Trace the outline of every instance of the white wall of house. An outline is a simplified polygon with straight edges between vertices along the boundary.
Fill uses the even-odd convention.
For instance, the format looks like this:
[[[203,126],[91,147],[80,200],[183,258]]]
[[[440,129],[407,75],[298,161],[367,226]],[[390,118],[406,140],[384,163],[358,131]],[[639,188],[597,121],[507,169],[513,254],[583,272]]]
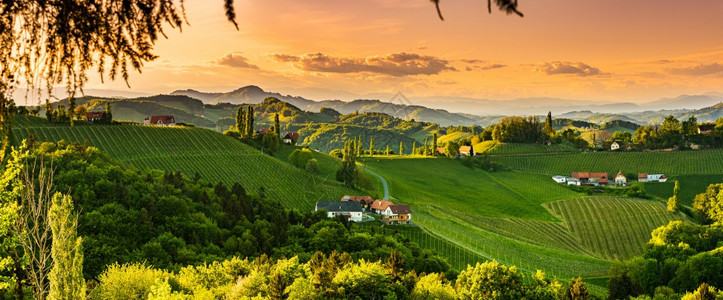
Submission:
[[[337,216],[349,216],[349,221],[356,222],[361,222],[362,220],[362,212],[328,212],[327,218],[333,218]]]

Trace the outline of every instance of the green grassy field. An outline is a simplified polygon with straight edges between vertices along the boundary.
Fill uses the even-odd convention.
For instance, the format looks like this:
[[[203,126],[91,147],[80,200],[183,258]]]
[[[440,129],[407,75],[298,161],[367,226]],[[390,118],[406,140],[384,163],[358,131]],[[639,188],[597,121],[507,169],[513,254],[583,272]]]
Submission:
[[[463,166],[459,161],[443,158],[393,158],[375,157],[366,159],[365,165],[387,178],[394,201],[411,205],[414,210],[413,221],[434,234],[488,259],[494,259],[528,270],[540,269],[565,278],[573,276],[603,276],[608,272],[609,260],[629,258],[640,254],[653,229],[683,217],[668,214],[659,201],[609,197],[586,197],[552,181],[548,175],[520,172],[488,172]]]
[[[334,180],[311,175],[280,160],[261,153],[234,139],[206,129],[177,127],[167,128],[162,127],[129,125],[98,126],[88,125],[71,127],[67,125],[56,125],[48,124],[43,121],[33,120],[29,123],[17,124],[13,130],[15,144],[32,132],[41,141],[62,141],[86,143],[108,153],[117,160],[128,163],[141,169],[151,168],[172,171],[181,171],[191,178],[197,172],[206,180],[212,183],[221,182],[228,184],[240,181],[248,191],[256,192],[260,187],[264,187],[267,197],[278,200],[288,207],[295,207],[305,211],[311,209],[316,201],[342,198],[343,194],[355,194],[360,192],[345,187]]]
[[[590,171],[616,173],[620,170],[624,173],[663,173],[669,175],[686,175],[723,174],[723,148],[714,150],[681,151],[669,152],[599,152],[564,154],[541,154],[521,156],[495,156],[494,160],[514,170],[551,175],[558,174],[566,175],[578,171]]]
[[[508,143],[501,143],[493,141],[486,141],[473,145],[474,149],[477,154],[500,155],[504,155],[540,153],[576,152],[579,152],[579,150],[564,145],[552,144],[554,145],[532,144]]]
[[[624,260],[642,254],[645,245],[650,239],[650,233],[653,229],[668,224],[669,221],[687,219],[680,214],[672,214],[667,212],[664,204],[660,202],[617,197],[598,196],[573,199],[553,202],[545,204],[552,212],[564,220],[570,230],[586,249],[590,250],[598,257],[613,260]]]
[[[438,138],[438,143],[443,144],[445,144],[450,141],[457,141],[463,138],[466,138],[472,136],[472,133],[466,132],[452,132],[454,133],[447,134]]]
[[[679,198],[682,205],[692,206],[694,197],[698,194],[703,193],[707,187],[709,185],[713,183],[723,183],[723,174],[709,174],[707,175],[677,175],[673,176],[665,183],[652,182],[641,184],[646,193],[660,198],[666,200],[673,195],[674,182],[679,180],[680,190]]]

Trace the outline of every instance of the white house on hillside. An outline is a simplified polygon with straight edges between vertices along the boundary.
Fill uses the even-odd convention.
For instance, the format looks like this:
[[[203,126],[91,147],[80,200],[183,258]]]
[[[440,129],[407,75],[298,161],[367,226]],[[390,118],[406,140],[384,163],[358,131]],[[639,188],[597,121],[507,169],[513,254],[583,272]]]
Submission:
[[[612,143],[611,146],[610,145],[612,151],[617,150],[621,148],[622,144],[621,142],[616,141]]]
[[[566,183],[567,181],[565,176],[556,175],[552,177],[553,180],[558,183]]]
[[[667,177],[666,175],[662,174],[653,174],[639,173],[638,177],[638,181],[641,182],[656,182],[654,181],[661,182],[666,182],[668,178]]]
[[[615,175],[614,180],[615,184],[618,185],[624,185],[627,183],[627,179],[625,175],[620,171]]]
[[[332,218],[339,216],[346,217],[349,221],[356,222],[361,222],[363,209],[359,202],[347,201],[320,201],[316,203],[315,211],[322,209],[328,211],[327,217]]]

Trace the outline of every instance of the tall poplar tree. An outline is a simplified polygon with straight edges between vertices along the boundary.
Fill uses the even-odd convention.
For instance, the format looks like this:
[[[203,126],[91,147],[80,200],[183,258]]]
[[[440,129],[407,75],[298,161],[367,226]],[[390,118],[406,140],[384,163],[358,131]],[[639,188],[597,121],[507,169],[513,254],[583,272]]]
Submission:
[[[437,135],[435,132],[433,135],[433,145],[431,151],[431,155],[433,156],[437,156],[438,153],[437,148]]]
[[[414,143],[413,141],[412,150],[411,154],[414,155],[416,154],[416,140]]]
[[[68,112],[70,119],[70,124],[72,128],[74,126],[75,112],[76,104],[74,96],[69,98],[69,103]]]
[[[236,129],[239,133],[244,134],[245,134],[246,130],[245,129],[245,114],[246,114],[245,110],[243,106],[239,106],[237,110],[235,118],[236,124]]]
[[[425,137],[424,147],[423,151],[423,155],[428,156],[430,152],[429,151],[429,137]]]
[[[254,121],[254,110],[253,106],[250,106],[247,108],[245,122],[246,120],[245,132],[246,130],[245,135],[250,138],[254,136],[254,129],[253,125]]]
[[[274,129],[276,133],[277,137],[281,138],[280,137],[280,129],[279,114],[277,113],[275,113],[274,120]]]
[[[369,154],[370,156],[374,155],[374,136],[371,136],[370,141]]]
[[[403,155],[403,142],[400,142],[399,149],[399,153],[398,153],[400,156]]]
[[[675,181],[673,196],[670,197],[667,202],[667,210],[670,212],[674,212],[672,213],[678,212],[679,208],[679,181]]]
[[[113,118],[111,106],[109,102],[106,103],[105,112],[105,117],[106,121],[108,124],[112,123]]]
[[[53,261],[49,275],[50,287],[48,299],[85,299],[86,293],[85,281],[83,275],[83,265],[82,238],[77,236],[77,227],[78,219],[77,215],[73,213],[73,203],[70,195],[63,195],[59,193],[54,193],[48,215],[49,225],[52,232],[52,239],[51,254]]]
[[[555,130],[553,126],[552,121],[551,113],[549,110],[547,116],[543,129],[543,132],[549,137],[551,137],[555,135]]]
[[[350,140],[345,143],[343,150],[342,166],[337,172],[337,180],[344,182],[345,185],[349,187],[354,187],[354,183],[358,175],[355,162],[355,143]]]

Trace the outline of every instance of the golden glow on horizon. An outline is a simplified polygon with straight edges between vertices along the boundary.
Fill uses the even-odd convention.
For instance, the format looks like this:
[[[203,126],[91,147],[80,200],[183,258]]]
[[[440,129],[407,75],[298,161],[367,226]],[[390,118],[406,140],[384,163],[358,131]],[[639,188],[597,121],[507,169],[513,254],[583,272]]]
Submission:
[[[133,92],[166,93],[176,89],[192,88],[207,91],[226,91],[250,84],[258,85],[267,90],[298,94],[316,99],[353,97],[335,91],[346,91],[357,94],[404,92],[408,96],[451,96],[475,98],[504,99],[523,97],[551,97],[625,101],[645,101],[687,93],[723,92],[723,4],[722,0],[704,0],[693,3],[669,0],[609,1],[577,0],[541,1],[521,0],[520,9],[526,17],[508,16],[498,10],[488,15],[484,1],[441,1],[445,22],[438,21],[433,5],[426,0],[300,1],[283,0],[265,1],[236,0],[240,31],[224,20],[221,2],[187,1],[186,7],[190,24],[181,33],[169,31],[169,39],[159,41],[155,48],[159,59],[146,65],[142,74],[133,75],[130,82]],[[123,82],[112,82],[101,85],[93,78],[86,88],[126,89]]]

